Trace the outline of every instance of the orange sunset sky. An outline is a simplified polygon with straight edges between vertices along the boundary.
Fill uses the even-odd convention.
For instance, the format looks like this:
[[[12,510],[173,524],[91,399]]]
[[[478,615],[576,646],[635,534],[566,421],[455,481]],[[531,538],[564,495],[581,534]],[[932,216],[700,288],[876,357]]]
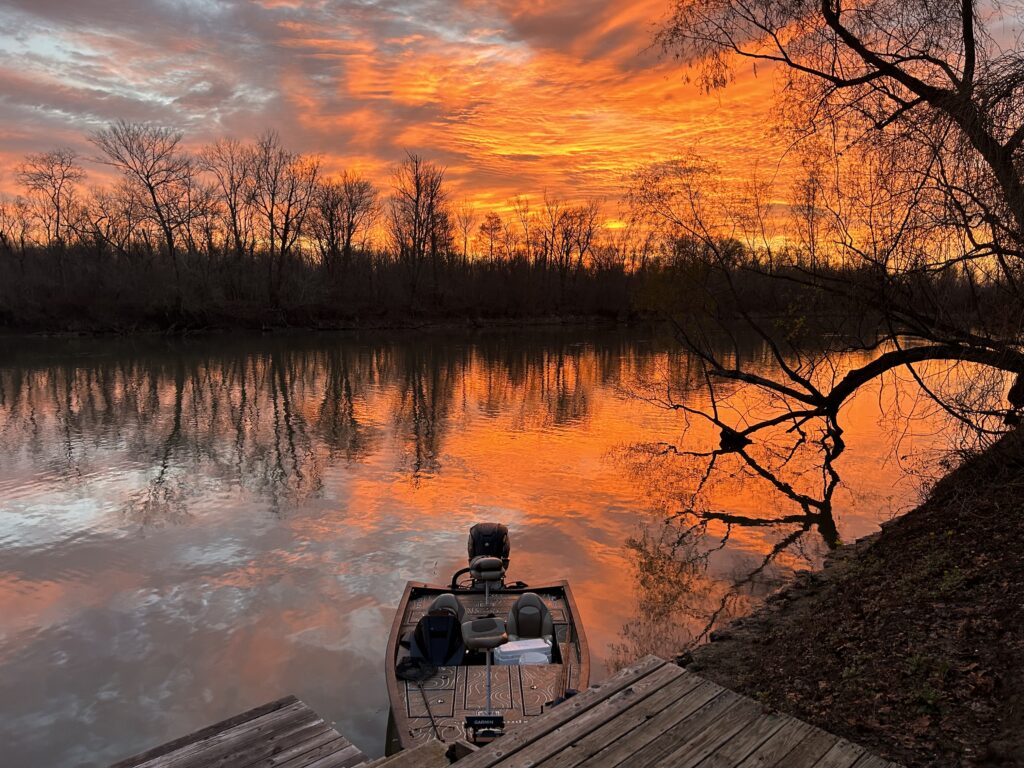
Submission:
[[[667,0],[540,0],[532,2],[459,0],[7,0],[0,7],[0,190],[15,191],[14,166],[23,154],[68,144],[91,156],[84,134],[115,119],[151,120],[183,129],[191,146],[225,134],[247,139],[265,128],[277,128],[290,148],[322,154],[328,172],[349,166],[386,184],[388,167],[410,149],[446,166],[454,195],[499,208],[513,194],[616,198],[625,174],[639,164],[694,149],[719,163],[729,177],[772,176],[783,156],[782,142],[769,134],[774,87],[770,72],[739,68],[734,86],[707,96],[686,80],[687,69],[652,46],[653,33],[670,8]],[[90,165],[93,182],[103,179],[104,170]]]

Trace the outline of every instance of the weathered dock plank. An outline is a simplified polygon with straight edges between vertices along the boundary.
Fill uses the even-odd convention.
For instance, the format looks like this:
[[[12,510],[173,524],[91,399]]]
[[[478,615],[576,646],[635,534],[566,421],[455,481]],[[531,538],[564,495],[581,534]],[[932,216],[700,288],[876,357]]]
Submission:
[[[709,756],[721,745],[725,743],[743,728],[748,727],[756,718],[760,708],[755,702],[741,698],[737,703],[686,741],[673,739],[674,733],[670,732],[665,736],[674,742],[674,748],[663,758],[657,762],[655,766],[674,766],[678,768],[692,768]]]
[[[653,727],[628,737],[624,745],[625,749],[622,760],[614,765],[628,764],[640,767],[656,765],[666,756],[674,751],[679,745],[687,743],[723,717],[727,717],[742,701],[740,697],[728,692],[715,691],[710,685],[708,695],[714,695],[708,703],[666,728]]]
[[[765,711],[758,703],[656,657],[649,657],[524,724],[484,748],[459,750],[468,753],[457,764],[463,768],[746,768],[901,768],[851,743],[784,714]],[[257,708],[118,763],[110,768],[368,768],[366,756],[299,699],[290,696]],[[375,765],[446,765],[447,745],[430,741],[418,749],[376,761]]]
[[[368,761],[367,757],[303,702],[292,695],[250,710],[114,764],[111,768],[353,768]]]
[[[899,768],[854,744],[784,714],[765,711],[759,703],[651,656],[599,686],[593,687],[458,762],[468,768],[655,768]]]
[[[701,764],[701,768],[735,768],[773,735],[782,728],[785,723],[785,718],[771,715],[756,717],[751,724],[742,729],[726,742],[721,748],[717,749]]]
[[[581,768],[594,768],[605,765],[616,766],[636,756],[640,752],[644,752],[648,756],[652,756],[650,742],[657,734],[699,712],[714,709],[713,702],[718,699],[721,691],[710,683],[704,681],[671,705],[665,708],[653,717],[645,720],[618,739],[599,750],[580,763]]]
[[[815,763],[815,768],[851,768],[865,753],[865,749],[846,741],[837,739],[837,741],[819,762]]]
[[[701,680],[692,675],[686,674],[640,701],[621,716],[608,721],[584,737],[576,740],[568,747],[549,759],[545,763],[546,768],[572,768],[597,755],[628,733],[654,717],[668,707],[679,703],[701,684]]]
[[[812,735],[815,731],[812,726],[786,717],[782,726],[754,751],[738,764],[737,768],[768,768],[781,765],[783,759],[803,741]]]
[[[487,768],[516,753],[527,745],[553,732],[560,726],[618,692],[637,682],[645,676],[666,665],[665,661],[649,655],[635,665],[622,671],[600,685],[589,688],[560,705],[553,708],[532,722],[522,724],[490,745],[459,761],[460,768]]]
[[[626,688],[601,701],[589,710],[580,714],[550,733],[541,741],[533,742],[500,763],[505,768],[528,768],[571,744],[575,740],[589,733],[601,724],[615,719],[618,715],[660,688],[684,674],[682,670],[672,665],[664,665]]]
[[[803,740],[789,753],[775,765],[796,768],[813,768],[839,739],[831,734],[812,728],[808,737]]]
[[[387,768],[447,768],[450,762],[447,756],[448,745],[437,740],[433,740],[387,757],[380,758],[367,765],[366,768],[376,768],[381,765]]]

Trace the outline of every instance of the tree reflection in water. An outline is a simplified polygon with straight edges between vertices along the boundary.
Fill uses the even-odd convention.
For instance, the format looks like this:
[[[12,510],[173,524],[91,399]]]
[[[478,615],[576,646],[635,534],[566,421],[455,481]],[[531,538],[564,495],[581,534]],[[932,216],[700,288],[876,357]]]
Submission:
[[[673,377],[632,392],[650,402],[681,413],[685,419],[680,445],[711,444],[703,448],[685,448],[666,442],[634,444],[620,453],[622,463],[653,500],[657,518],[625,543],[637,585],[637,616],[622,628],[622,642],[615,647],[615,667],[645,654],[672,655],[703,642],[718,627],[749,611],[798,567],[816,567],[825,553],[841,544],[832,502],[841,479],[835,464],[846,448],[841,435],[827,425],[781,424],[776,430],[766,429],[756,444],[727,427],[720,414],[727,408],[755,421],[759,403],[749,401],[749,392],[735,386],[728,394],[709,388],[710,396],[702,401],[694,396],[701,384],[687,360],[673,369]],[[716,555],[732,547],[731,565],[716,568]],[[688,392],[687,402],[682,404],[673,392]],[[745,542],[734,542],[738,531],[746,531]]]
[[[513,414],[515,428],[524,430],[574,425],[588,419],[590,386],[615,377],[631,341],[612,335],[599,355],[592,344],[550,335],[540,344],[484,335],[470,343],[453,344],[448,336],[426,334],[406,337],[395,335],[360,344],[347,337],[330,344],[281,338],[248,343],[236,353],[223,343],[174,342],[141,349],[126,344],[112,354],[98,342],[82,342],[88,352],[70,355],[74,362],[58,365],[24,362],[17,356],[0,370],[0,437],[33,453],[33,465],[44,466],[68,483],[88,472],[102,450],[119,445],[135,466],[144,468],[146,481],[129,492],[122,508],[125,519],[142,527],[184,523],[197,513],[191,503],[211,487],[245,489],[281,515],[322,494],[325,468],[364,462],[380,451],[392,428],[400,450],[399,474],[417,483],[442,471],[446,435],[468,417],[471,390],[484,419]]]
[[[483,334],[462,338],[440,335],[248,339],[237,347],[228,340],[121,346],[87,343],[57,364],[15,356],[0,369],[0,439],[30,455],[24,465],[43,468],[66,484],[88,483],[114,466],[133,478],[118,487],[122,521],[143,530],[189,523],[217,508],[217,499],[234,493],[245,504],[258,501],[279,519],[338,496],[339,476],[363,478],[363,503],[385,493],[397,495],[388,513],[417,509],[415,499],[388,484],[450,483],[451,504],[484,507],[505,494],[504,485],[535,482],[514,465],[515,445],[493,452],[501,433],[528,436],[530,449],[557,466],[553,492],[523,494],[513,512],[570,542],[582,521],[611,536],[616,555],[605,563],[600,554],[610,541],[586,541],[566,574],[601,585],[612,568],[619,582],[624,561],[632,569],[637,605],[612,653],[625,661],[647,652],[672,653],[703,639],[721,623],[747,610],[795,568],[815,565],[824,551],[840,542],[832,507],[840,476],[834,469],[843,441],[806,430],[793,445],[792,433],[751,445],[727,439],[693,419],[692,409],[758,410],[741,385],[718,389],[716,402],[700,401],[700,368],[674,348],[625,334],[560,332],[544,335]],[[613,467],[588,464],[594,475],[570,475],[576,465],[562,461],[575,441],[629,444],[639,435],[669,437],[661,425],[675,421],[657,408],[639,407],[636,396],[682,417],[686,430],[673,442],[646,442],[617,452]],[[661,384],[631,389],[628,408],[609,405],[630,381],[657,382]],[[499,484],[479,488],[462,481],[490,469]],[[588,499],[609,503],[606,510],[574,496],[581,483],[596,485]],[[755,361],[765,353],[754,345],[739,352]],[[359,476],[362,464],[376,468]]]

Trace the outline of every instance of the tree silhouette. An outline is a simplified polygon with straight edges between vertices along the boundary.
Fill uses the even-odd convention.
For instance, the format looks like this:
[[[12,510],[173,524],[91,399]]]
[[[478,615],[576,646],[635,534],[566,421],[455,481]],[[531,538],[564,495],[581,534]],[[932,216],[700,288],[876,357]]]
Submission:
[[[837,415],[844,402],[862,385],[889,370],[940,360],[971,363],[1017,374],[1024,373],[1019,317],[1024,304],[1019,288],[1024,242],[1024,64],[1014,47],[1004,48],[993,31],[1014,10],[1009,6],[981,11],[973,0],[941,4],[918,0],[895,4],[880,0],[779,3],[762,0],[697,0],[677,3],[658,39],[666,49],[692,60],[706,89],[725,87],[738,61],[771,62],[784,81],[781,117],[806,148],[807,178],[796,196],[803,209],[804,254],[781,253],[764,225],[771,214],[762,189],[751,183],[737,212],[714,200],[714,172],[694,158],[648,170],[638,182],[637,200],[657,211],[662,220],[701,245],[718,295],[730,295],[736,313],[770,344],[780,377],[756,376],[714,356],[696,328],[680,329],[680,338],[706,362],[709,378],[743,381],[773,393],[790,413],[777,417],[795,424],[821,417],[834,438],[839,438]],[[836,377],[817,377],[826,360],[808,364],[788,328],[774,328],[744,312],[737,279],[741,271],[761,276],[764,285],[801,286],[824,309],[875,318],[876,333],[843,327],[837,350],[871,348],[882,353],[865,365]],[[991,415],[991,401],[970,410],[947,400],[948,409],[966,421]],[[727,247],[738,235],[756,255],[739,265]],[[753,424],[736,431],[748,440],[762,426]],[[834,246],[821,254],[820,228]]]
[[[165,127],[148,124],[120,121],[90,135],[90,140],[102,153],[99,161],[120,170],[130,182],[139,186],[146,201],[147,212],[159,227],[163,237],[166,252],[173,265],[175,277],[176,299],[179,309],[182,303],[181,276],[176,239],[177,233],[182,224],[179,207],[183,199],[182,190],[191,178],[193,167],[191,159],[180,147],[183,134]]]

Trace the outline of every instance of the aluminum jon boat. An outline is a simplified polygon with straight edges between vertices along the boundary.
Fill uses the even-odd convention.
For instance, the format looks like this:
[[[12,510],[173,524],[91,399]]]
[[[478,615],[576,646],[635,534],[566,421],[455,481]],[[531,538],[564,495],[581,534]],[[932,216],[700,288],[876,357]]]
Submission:
[[[494,523],[479,523],[470,530],[468,549],[469,566],[455,573],[449,585],[408,582],[391,629],[386,659],[386,675],[391,712],[387,741],[388,755],[436,739],[450,744],[462,740],[481,745],[501,735],[507,728],[526,721],[589,685],[590,661],[585,634],[567,581],[530,585],[505,580],[511,548],[507,527]]]

